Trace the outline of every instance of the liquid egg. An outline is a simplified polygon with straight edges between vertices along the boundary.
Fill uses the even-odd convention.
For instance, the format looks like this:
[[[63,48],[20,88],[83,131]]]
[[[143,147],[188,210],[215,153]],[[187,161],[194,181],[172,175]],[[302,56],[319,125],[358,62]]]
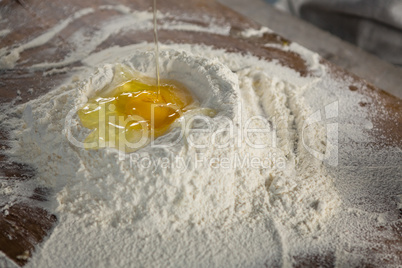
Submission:
[[[83,126],[93,131],[86,138],[84,143],[86,149],[97,149],[105,147],[112,147],[125,152],[132,152],[147,145],[150,141],[168,132],[175,120],[181,117],[186,112],[200,108],[199,103],[185,87],[185,86],[176,81],[170,80],[161,80],[159,87],[154,84],[154,79],[145,77],[140,78],[135,78],[121,83],[117,86],[107,91],[109,93],[98,94],[88,100],[87,104],[77,112]],[[127,73],[121,72],[120,79],[128,77]]]

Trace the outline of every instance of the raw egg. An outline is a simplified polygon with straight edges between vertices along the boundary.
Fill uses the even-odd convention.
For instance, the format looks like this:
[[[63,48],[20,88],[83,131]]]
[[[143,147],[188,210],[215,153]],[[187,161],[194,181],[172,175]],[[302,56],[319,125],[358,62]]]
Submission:
[[[148,144],[152,138],[156,138],[166,133],[171,127],[173,122],[187,112],[196,109],[200,107],[199,103],[185,86],[176,81],[170,80],[161,80],[159,87],[154,83],[155,79],[146,77],[135,78],[122,82],[113,88],[102,91],[88,100],[87,104],[77,112],[83,126],[93,131],[86,138],[84,143],[86,149],[97,149],[105,147],[113,147],[125,152],[132,152]],[[127,78],[128,74],[121,71],[119,79]]]

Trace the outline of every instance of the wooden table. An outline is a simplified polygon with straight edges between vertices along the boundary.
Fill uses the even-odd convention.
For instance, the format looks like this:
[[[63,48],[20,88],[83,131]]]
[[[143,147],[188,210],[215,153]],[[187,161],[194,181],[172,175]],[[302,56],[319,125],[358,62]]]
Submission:
[[[402,99],[402,67],[393,65],[364,50],[333,35],[328,32],[323,30],[308,22],[276,8],[265,0],[252,0],[248,1],[240,0],[219,0],[219,2],[233,9],[243,15],[271,29],[282,36],[300,44],[305,47],[317,53],[330,62],[348,71],[357,75],[372,84]]]
[[[31,66],[41,62],[53,62],[63,59],[71,50],[69,38],[84,25],[96,28],[100,27],[99,22],[118,15],[114,10],[98,10],[99,5],[114,5],[118,3],[129,7],[134,10],[151,10],[151,1],[142,0],[130,1],[92,0],[88,1],[72,0],[67,2],[30,0],[20,1],[2,0],[0,4],[0,29],[13,29],[0,40],[0,48],[20,45],[43,33],[78,10],[88,7],[95,9],[94,13],[82,17],[72,22],[46,43],[21,52],[20,57],[15,66],[3,66],[0,70],[0,104],[13,102],[20,104],[43,95],[61,83],[68,76],[71,68],[84,65],[81,61],[72,62],[60,67],[60,72],[53,72],[47,76],[43,76],[44,70],[32,70]],[[268,61],[277,60],[283,65],[292,68],[304,76],[311,75],[304,60],[296,53],[264,45],[270,43],[281,46],[288,41],[274,33],[266,33],[260,37],[245,37],[240,34],[243,30],[251,28],[260,29],[258,24],[211,0],[201,0],[181,1],[167,0],[158,2],[158,10],[176,15],[178,20],[189,22],[197,25],[208,26],[204,13],[215,20],[215,24],[230,25],[230,35],[224,35],[192,31],[164,30],[159,31],[160,42],[164,43],[173,42],[177,43],[204,44],[225,49],[231,52],[250,53]],[[42,243],[45,238],[57,224],[56,216],[41,207],[41,203],[47,200],[50,189],[37,187],[25,202],[10,205],[9,215],[0,214],[0,250],[20,265],[24,265],[38,244]],[[402,104],[400,100],[327,62],[322,60],[334,75],[352,81],[351,85],[343,90],[357,90],[373,98],[377,102],[361,104],[368,105],[374,111],[372,120],[375,127],[371,134],[378,146],[402,146]],[[27,182],[35,178],[36,173],[34,168],[21,163],[10,162],[2,150],[0,156],[0,180]],[[131,33],[127,34],[117,33],[111,38],[107,39],[94,50],[98,51],[116,45],[123,46],[153,40],[152,32],[139,30],[135,34]],[[400,221],[384,227],[384,232],[393,232],[396,239],[381,242],[390,246],[380,250],[401,256],[394,264],[402,265],[402,225]],[[332,267],[335,261],[333,255],[329,254],[324,256],[311,255],[302,257],[294,256],[296,266]],[[8,141],[9,133],[0,127],[0,148],[6,149],[10,146]],[[367,259],[360,265],[370,267],[370,258],[375,258],[378,248],[366,251]],[[400,176],[400,169],[396,169],[394,176]],[[179,14],[191,14],[184,17]],[[402,211],[399,216],[402,220]],[[390,207],[395,205],[390,203]]]

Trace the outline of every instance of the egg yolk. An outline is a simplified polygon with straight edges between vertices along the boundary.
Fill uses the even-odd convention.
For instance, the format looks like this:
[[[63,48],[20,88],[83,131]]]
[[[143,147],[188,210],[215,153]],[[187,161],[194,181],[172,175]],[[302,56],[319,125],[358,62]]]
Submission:
[[[148,82],[153,80],[148,78],[145,79],[133,79],[121,84],[104,95],[99,94],[90,99],[87,104],[77,112],[83,126],[93,130],[86,138],[84,144],[87,149],[97,149],[108,146],[113,147],[125,152],[131,152],[137,150],[149,143],[151,138],[156,138],[166,133],[169,129],[173,122],[189,110],[195,109],[200,106],[194,99],[188,90],[181,84],[175,81],[169,80],[161,80],[159,87]]]

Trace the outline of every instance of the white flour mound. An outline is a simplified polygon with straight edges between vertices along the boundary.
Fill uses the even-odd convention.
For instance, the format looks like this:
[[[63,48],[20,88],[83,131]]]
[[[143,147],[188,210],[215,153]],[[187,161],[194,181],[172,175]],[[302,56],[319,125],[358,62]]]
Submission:
[[[170,146],[160,146],[175,142],[182,129],[176,128],[150,145],[132,154],[123,155],[116,150],[108,148],[95,151],[89,151],[71,144],[71,137],[81,142],[88,132],[80,123],[74,112],[85,104],[88,98],[113,80],[115,65],[103,65],[88,79],[81,83],[64,85],[40,98],[17,107],[23,118],[13,120],[16,144],[10,153],[16,159],[34,166],[38,171],[38,181],[55,190],[57,202],[54,203],[61,222],[45,245],[40,257],[32,259],[32,265],[52,266],[57,264],[49,257],[60,247],[59,242],[71,245],[61,254],[66,258],[71,254],[83,256],[89,252],[73,248],[79,238],[92,240],[83,243],[93,251],[101,244],[100,251],[90,253],[100,255],[111,232],[115,238],[130,230],[128,241],[114,241],[110,248],[128,243],[132,244],[124,254],[138,250],[137,244],[145,243],[143,252],[151,252],[164,245],[161,255],[172,246],[169,242],[181,232],[179,248],[194,244],[198,250],[205,251],[204,246],[221,243],[223,232],[230,232],[229,237],[241,240],[234,244],[254,243],[248,237],[240,238],[249,231],[256,243],[267,243],[266,248],[281,248],[270,253],[274,262],[287,263],[279,257],[288,245],[281,245],[277,232],[282,229],[287,230],[279,236],[294,234],[295,239],[300,236],[319,236],[319,231],[337,208],[340,202],[331,179],[324,170],[321,162],[306,151],[299,137],[303,134],[309,146],[325,153],[325,128],[315,123],[309,131],[302,134],[303,123],[312,112],[304,102],[301,87],[286,82],[266,71],[266,63],[250,56],[246,57],[200,46],[171,45],[175,50],[164,49],[160,56],[161,77],[179,80],[200,100],[201,106],[215,109],[218,114],[206,122],[205,118],[186,122],[187,136]],[[137,45],[135,54],[122,62],[134,70],[153,77],[155,69],[153,52],[146,52],[148,45]],[[135,260],[146,265],[158,265],[158,260],[145,254],[138,256],[124,256],[123,266]],[[110,256],[89,262],[78,258],[69,265],[107,265]],[[220,264],[240,263],[254,259],[235,257],[223,258]],[[185,254],[171,258],[171,265],[179,264],[189,256]],[[245,133],[244,129],[266,129],[266,131]],[[201,243],[204,232],[214,235]]]
[[[38,202],[60,219],[48,239],[36,248],[26,267],[282,267],[301,266],[304,260],[327,260],[337,267],[361,266],[367,264],[382,267],[388,263],[400,263],[396,224],[400,221],[401,195],[400,178],[401,148],[365,146],[377,143],[372,131],[380,130],[373,119],[371,106],[359,104],[381,101],[356,91],[345,90],[356,82],[352,79],[335,77],[321,61],[319,56],[296,44],[281,46],[270,43],[265,46],[295,53],[304,60],[310,74],[305,77],[274,60],[266,61],[250,55],[244,55],[202,45],[177,44],[161,45],[162,54],[160,60],[162,76],[181,81],[200,100],[201,106],[215,109],[218,113],[214,118],[202,117],[192,121],[187,115],[175,124],[180,127],[183,123],[186,136],[172,145],[160,148],[180,137],[182,128],[176,128],[150,145],[130,155],[123,155],[110,148],[88,151],[76,146],[90,132],[82,127],[75,113],[95,92],[113,80],[117,64],[122,63],[144,75],[155,76],[153,44],[145,43],[99,49],[105,41],[117,33],[132,34],[153,29],[152,13],[136,11],[121,5],[108,5],[78,10],[40,35],[0,49],[0,69],[25,68],[24,51],[39,48],[60,35],[69,24],[94,13],[97,9],[115,11],[120,14],[102,22],[95,28],[84,23],[67,41],[71,50],[65,57],[54,62],[47,57],[35,60],[28,68],[32,71],[43,71],[43,79],[51,79],[53,74],[68,72],[72,76],[46,95],[22,105],[5,105],[0,107],[0,126],[11,130],[12,148],[8,153],[13,161],[18,161],[36,168],[37,178],[26,181],[2,180],[0,184],[0,212],[7,216],[13,203],[25,202],[39,184],[51,189],[48,203]],[[160,29],[175,31],[194,31],[226,36],[234,29],[213,18],[202,17],[207,25],[192,24],[188,13],[169,14],[158,14]],[[271,31],[264,27],[240,32],[243,37],[261,36]],[[6,18],[0,18],[1,36],[7,36],[13,27]],[[0,251],[0,266],[13,266]],[[334,176],[336,189],[320,159]],[[83,63],[78,67],[70,67],[75,62]]]

